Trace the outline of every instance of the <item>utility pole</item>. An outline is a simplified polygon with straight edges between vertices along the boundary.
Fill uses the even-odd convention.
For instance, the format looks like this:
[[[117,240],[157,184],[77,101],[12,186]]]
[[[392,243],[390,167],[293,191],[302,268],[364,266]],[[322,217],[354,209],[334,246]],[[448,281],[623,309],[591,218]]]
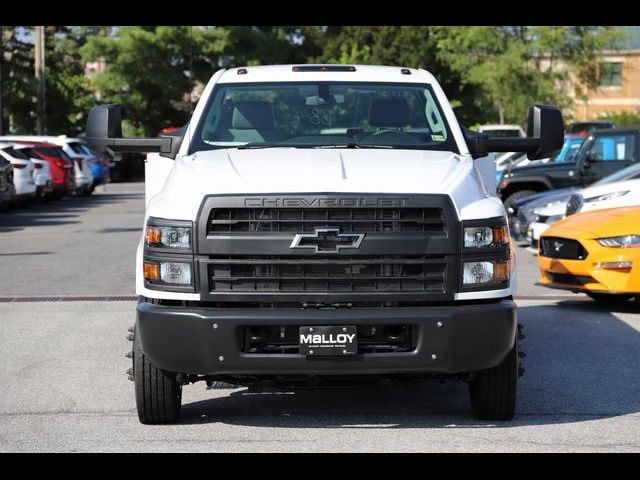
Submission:
[[[37,84],[37,109],[36,130],[38,135],[42,135],[46,134],[46,94],[45,87],[46,83],[45,72],[45,59],[44,26],[35,26],[35,77]]]

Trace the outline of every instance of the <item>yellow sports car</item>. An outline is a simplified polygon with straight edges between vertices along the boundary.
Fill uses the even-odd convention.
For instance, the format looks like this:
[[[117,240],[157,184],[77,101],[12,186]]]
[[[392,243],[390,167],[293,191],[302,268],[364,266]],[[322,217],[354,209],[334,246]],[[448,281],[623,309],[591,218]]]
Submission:
[[[540,239],[538,261],[541,272],[541,279],[538,285],[584,293],[596,300],[615,303],[625,302],[634,297],[640,300],[640,207],[629,207],[588,212],[574,215],[556,223],[543,234]]]

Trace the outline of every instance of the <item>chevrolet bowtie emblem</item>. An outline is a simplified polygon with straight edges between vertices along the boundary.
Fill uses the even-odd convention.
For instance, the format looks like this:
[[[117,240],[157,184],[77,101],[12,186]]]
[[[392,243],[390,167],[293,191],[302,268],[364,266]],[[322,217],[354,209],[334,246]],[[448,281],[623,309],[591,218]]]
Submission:
[[[339,253],[342,248],[358,248],[366,234],[344,233],[340,233],[340,229],[336,227],[315,227],[313,233],[296,234],[289,248],[314,248],[316,254],[327,253]]]

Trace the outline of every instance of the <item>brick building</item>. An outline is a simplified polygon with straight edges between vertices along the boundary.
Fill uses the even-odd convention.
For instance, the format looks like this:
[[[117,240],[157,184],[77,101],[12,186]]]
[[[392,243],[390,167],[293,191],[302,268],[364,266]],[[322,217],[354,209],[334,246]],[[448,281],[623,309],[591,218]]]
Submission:
[[[586,99],[576,94],[575,101],[575,119],[581,121],[594,119],[607,114],[624,112],[635,113],[640,113],[640,27],[636,26],[619,27],[626,33],[626,37],[621,43],[618,50],[605,52],[598,65],[598,85],[594,88],[583,88],[582,93]]]

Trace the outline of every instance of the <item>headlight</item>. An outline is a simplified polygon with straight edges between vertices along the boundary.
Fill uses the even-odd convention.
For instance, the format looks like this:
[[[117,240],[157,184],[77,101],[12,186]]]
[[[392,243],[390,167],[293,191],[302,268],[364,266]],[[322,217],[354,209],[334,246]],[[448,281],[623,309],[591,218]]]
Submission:
[[[585,199],[585,202],[597,202],[610,200],[627,194],[630,191],[617,191],[619,192],[614,192],[605,194],[598,196],[592,197]]]
[[[501,283],[510,279],[510,271],[511,269],[510,260],[500,262],[488,261],[472,261],[463,263],[463,286],[469,286],[480,285],[490,283]]]
[[[509,242],[509,230],[507,225],[503,225],[492,227],[484,226],[464,227],[464,248],[481,248],[507,245]]]
[[[183,226],[167,226],[148,224],[145,230],[145,245],[149,247],[159,248],[180,249],[191,249],[191,227]]]
[[[153,284],[160,285],[178,285],[187,286],[192,284],[192,267],[191,263],[187,263],[174,261],[144,261],[144,276],[145,280]]]
[[[640,246],[640,235],[624,235],[624,236],[601,238],[596,240],[599,244],[605,247],[636,247]]]

